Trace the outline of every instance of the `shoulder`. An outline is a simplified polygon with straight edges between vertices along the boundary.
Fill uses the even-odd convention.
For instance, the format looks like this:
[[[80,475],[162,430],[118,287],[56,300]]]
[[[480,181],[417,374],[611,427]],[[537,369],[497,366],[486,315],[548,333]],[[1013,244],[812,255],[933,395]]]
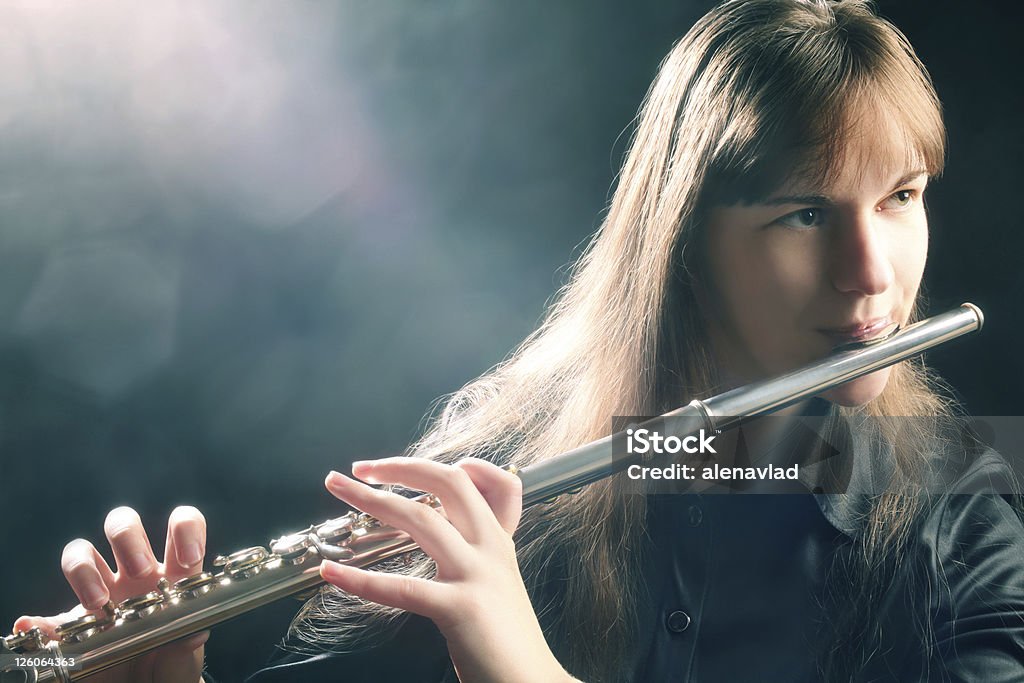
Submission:
[[[969,463],[945,491],[933,491],[934,502],[922,527],[922,536],[934,549],[938,560],[961,556],[964,552],[997,555],[1003,552],[1014,554],[1020,559],[1024,559],[1024,526],[1019,510],[1019,485],[1007,462],[994,450],[986,449]],[[996,539],[1002,539],[1005,543],[995,543]]]
[[[933,574],[951,591],[958,587],[965,590],[1000,590],[1019,597],[1024,590],[1024,526],[1016,504],[1016,484],[1014,476],[1004,459],[995,451],[988,449],[979,454],[945,492],[938,494],[921,528],[921,541],[930,552]],[[995,582],[994,570],[1007,581]]]
[[[937,500],[923,524],[920,539],[925,550],[923,559],[928,567],[928,600],[935,645],[934,658],[942,668],[963,680],[1024,680],[1024,526],[1015,504],[1016,485],[1013,474],[1003,458],[989,449],[981,453]]]

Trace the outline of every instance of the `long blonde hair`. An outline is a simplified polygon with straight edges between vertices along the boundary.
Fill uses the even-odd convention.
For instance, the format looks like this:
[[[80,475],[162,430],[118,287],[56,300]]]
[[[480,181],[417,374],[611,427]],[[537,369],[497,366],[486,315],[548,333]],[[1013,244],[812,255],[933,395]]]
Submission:
[[[710,11],[671,49],[645,99],[607,216],[538,329],[502,363],[446,400],[408,455],[447,461],[472,456],[523,466],[608,434],[612,416],[657,414],[720,388],[693,281],[701,276],[701,215],[711,204],[747,201],[775,189],[798,160],[817,159],[823,176],[833,173],[856,104],[884,108],[902,128],[908,149],[934,175],[941,170],[944,154],[944,130],[938,101],[926,71],[901,33],[860,1],[731,0]],[[534,605],[559,658],[569,671],[587,681],[615,680],[633,628],[646,507],[643,497],[617,495],[617,484],[609,479],[525,512],[516,540],[521,569],[535,600],[547,580],[562,586],[556,602]],[[327,589],[305,607],[292,626],[292,641],[332,650],[356,650],[402,617],[397,611]],[[893,430],[900,475],[873,508],[861,554],[866,574],[898,550],[916,511],[912,495],[917,447],[928,430],[915,435]],[[896,366],[882,396],[859,410],[874,415],[940,415],[946,410],[919,363]],[[430,577],[433,561],[423,556],[394,570]],[[573,558],[570,571],[559,558]]]

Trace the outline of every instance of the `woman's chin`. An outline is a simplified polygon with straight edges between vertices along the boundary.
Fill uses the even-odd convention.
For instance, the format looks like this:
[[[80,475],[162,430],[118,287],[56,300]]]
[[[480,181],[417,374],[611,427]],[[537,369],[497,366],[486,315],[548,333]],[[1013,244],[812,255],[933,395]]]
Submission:
[[[883,369],[833,388],[821,394],[823,398],[844,407],[852,407],[861,406],[877,398],[885,388],[889,379],[891,368]]]

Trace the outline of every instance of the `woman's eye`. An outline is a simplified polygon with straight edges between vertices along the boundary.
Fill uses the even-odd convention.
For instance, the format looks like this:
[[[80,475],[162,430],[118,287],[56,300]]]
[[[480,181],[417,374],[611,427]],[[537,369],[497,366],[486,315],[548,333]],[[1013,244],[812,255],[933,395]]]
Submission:
[[[807,229],[820,226],[823,222],[824,216],[824,211],[819,208],[805,208],[785,215],[776,220],[776,224],[791,228],[800,229]]]
[[[914,201],[916,197],[916,190],[904,189],[894,193],[887,198],[884,203],[884,208],[893,209],[903,209],[909,207]]]

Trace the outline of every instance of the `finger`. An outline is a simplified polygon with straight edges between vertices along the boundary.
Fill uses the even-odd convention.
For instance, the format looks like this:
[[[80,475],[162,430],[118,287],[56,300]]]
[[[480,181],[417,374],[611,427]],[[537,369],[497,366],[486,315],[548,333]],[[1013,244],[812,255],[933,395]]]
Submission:
[[[422,550],[438,562],[447,564],[465,559],[463,550],[468,549],[466,541],[454,527],[437,511],[426,505],[391,492],[376,489],[337,472],[331,472],[324,483],[332,494],[356,508],[375,517],[383,523],[406,532],[415,540]]]
[[[89,541],[82,539],[76,539],[67,544],[62,552],[61,565],[63,573],[83,606],[89,609],[100,609],[110,598],[109,587],[114,584],[114,575],[107,563]]]
[[[159,656],[159,665],[154,667],[152,679],[154,683],[179,683],[183,681],[195,681],[199,679],[202,671],[204,652],[203,647],[209,638],[209,630],[167,645],[155,654]]]
[[[173,510],[169,517],[164,559],[165,569],[168,575],[188,576],[201,570],[206,544],[206,521],[201,512],[193,506],[179,506]]]
[[[156,571],[157,562],[139,515],[130,507],[119,507],[108,513],[104,526],[104,531],[113,551],[119,573],[123,573],[132,578],[144,577]]]
[[[466,539],[475,544],[494,529],[492,520],[494,515],[466,472],[458,467],[425,459],[399,457],[353,463],[353,472],[357,477],[371,483],[386,484],[396,484],[418,490],[429,491],[439,498],[448,518]]]
[[[349,593],[356,595],[368,601],[401,609],[421,615],[434,620],[443,619],[452,602],[452,597],[447,585],[425,579],[403,575],[363,570],[330,561],[322,561],[320,568],[321,577],[326,581]]]
[[[475,458],[468,458],[460,461],[455,465],[466,472],[493,512],[500,526],[510,535],[514,533],[520,520],[523,506],[522,499],[522,480],[516,475],[489,462]]]
[[[87,612],[80,606],[73,610],[62,614],[50,617],[28,616],[19,617],[15,622],[12,629],[12,633],[16,633],[20,631],[28,632],[31,628],[38,627],[44,634],[53,639],[57,627],[62,624],[82,616]]]

